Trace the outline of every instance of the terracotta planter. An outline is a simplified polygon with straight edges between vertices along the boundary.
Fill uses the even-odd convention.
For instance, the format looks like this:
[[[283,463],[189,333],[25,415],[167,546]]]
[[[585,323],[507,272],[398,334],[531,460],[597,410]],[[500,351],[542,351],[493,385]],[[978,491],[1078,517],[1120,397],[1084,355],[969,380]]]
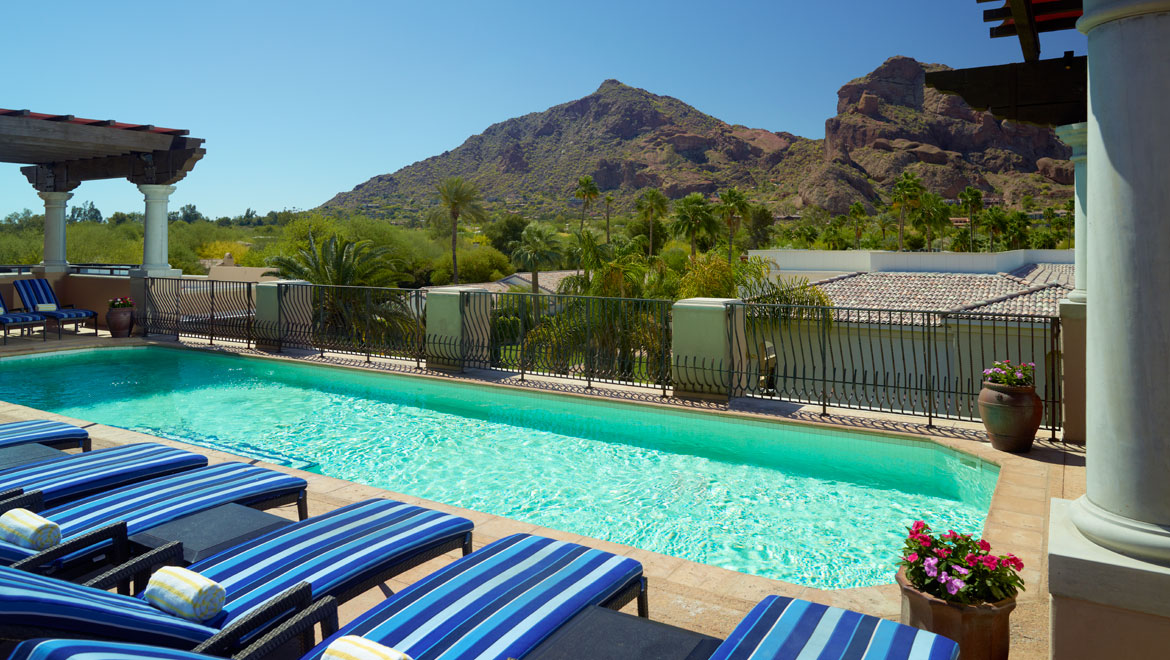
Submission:
[[[993,447],[1002,451],[1017,453],[1026,452],[1030,450],[1043,417],[1043,403],[1036,393],[1034,386],[1012,386],[985,382],[978,398],[978,405],[981,417]]]
[[[110,332],[112,337],[128,337],[132,328],[134,320],[134,308],[111,308],[107,310],[106,319],[106,325]]]
[[[901,623],[944,636],[958,643],[960,651],[960,660],[1007,660],[1010,648],[1010,633],[1009,618],[1016,605],[1014,597],[995,603],[972,605],[951,603],[922,592],[909,585],[902,568],[896,578],[901,590]]]

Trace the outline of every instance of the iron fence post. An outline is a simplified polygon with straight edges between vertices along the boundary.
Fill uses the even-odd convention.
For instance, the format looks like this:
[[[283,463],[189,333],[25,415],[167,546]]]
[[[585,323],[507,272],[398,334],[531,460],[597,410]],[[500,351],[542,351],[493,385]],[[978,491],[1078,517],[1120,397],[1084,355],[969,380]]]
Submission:
[[[416,369],[421,369],[421,359],[425,349],[425,330],[423,325],[424,317],[424,296],[421,290],[416,290],[410,294],[415,300],[415,304],[411,306],[415,316],[416,325],[417,347],[415,355],[416,363]]]
[[[277,285],[277,306],[276,333],[276,340],[277,352],[283,352],[283,301],[285,294],[285,289],[287,285],[282,283]]]
[[[591,329],[592,321],[592,298],[586,298],[585,303],[585,330],[586,336],[584,350],[584,359],[587,384],[586,389],[588,390],[592,389],[592,362],[591,358],[592,350],[592,333]]]
[[[828,313],[827,308],[822,308],[818,320],[820,326],[821,370],[821,382],[822,386],[821,390],[822,408],[821,417],[828,416],[827,405],[828,401],[827,380],[827,334],[828,330],[826,317]]]
[[[672,351],[672,347],[670,344],[672,336],[670,332],[669,308],[665,302],[658,302],[659,316],[659,324],[661,329],[660,364],[659,378],[661,383],[662,389],[661,397],[666,399],[669,379],[668,357]]]
[[[216,319],[216,311],[215,302],[216,284],[216,280],[210,280],[211,289],[210,294],[210,306],[209,329],[209,344],[213,346],[214,342]]]
[[[371,363],[370,318],[372,314],[372,295],[369,287],[364,288],[365,302],[363,313],[363,345],[365,349],[366,363]]]
[[[925,359],[926,377],[927,415],[928,421],[927,428],[933,428],[934,394],[933,379],[933,346],[934,334],[932,326],[930,325],[931,317],[930,312],[924,312],[924,329],[927,334],[925,343],[926,351],[926,361]]]
[[[520,381],[525,382],[526,352],[526,332],[527,296],[519,296],[520,322],[519,352],[520,372]]]
[[[727,333],[728,343],[728,357],[727,364],[723,369],[726,381],[726,390],[729,405],[734,393],[735,371],[734,367],[735,363],[737,342],[735,340],[734,325],[735,309],[736,303],[725,303],[725,328]],[[712,368],[712,373],[716,370]]]

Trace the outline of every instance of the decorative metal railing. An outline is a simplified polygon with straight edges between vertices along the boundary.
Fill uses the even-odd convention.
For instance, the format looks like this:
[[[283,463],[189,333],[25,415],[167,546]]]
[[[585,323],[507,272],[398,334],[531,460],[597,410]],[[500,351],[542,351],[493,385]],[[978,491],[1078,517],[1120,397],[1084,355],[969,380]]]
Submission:
[[[238,282],[198,279],[170,278],[146,278],[146,301],[139,312],[139,320],[145,335],[157,334],[206,337],[213,342],[217,339],[227,339],[246,342],[250,345],[254,341],[255,305],[255,284],[250,282]]]
[[[26,274],[32,272],[33,265],[16,265],[6,264],[4,265],[0,265],[0,274]]]
[[[278,320],[275,334],[281,347],[292,347],[342,353],[411,359],[420,365],[425,358],[425,338],[426,290],[415,289],[333,286],[281,282],[278,286]]]
[[[1045,402],[1044,429],[1060,429],[1062,417],[1060,318],[1047,316],[962,312],[945,312],[733,303],[727,306],[729,317],[742,317],[743,337],[728,337],[734,368],[725,379],[729,396],[770,398],[829,407],[875,410],[937,418],[979,420],[977,402],[985,369],[998,360],[1010,360],[1014,363],[1034,363],[1037,393]]]
[[[585,381],[589,387],[594,382],[630,384],[662,388],[664,394],[670,383],[671,301],[544,294],[463,292],[461,304],[464,311],[463,358],[465,366],[516,372],[522,376],[531,373]]]
[[[257,318],[256,284],[192,279],[148,278],[142,321],[147,334],[187,335],[261,343],[268,348],[310,350],[412,360],[417,368],[454,369],[477,368],[585,381],[623,384],[660,390],[664,397],[671,390],[732,398],[764,398],[830,407],[882,411],[941,419],[977,420],[983,370],[997,360],[1035,363],[1037,393],[1045,401],[1044,427],[1055,433],[1062,422],[1061,319],[1050,316],[735,303],[725,305],[727,336],[710,338],[726,350],[707,350],[702,357],[672,353],[672,301],[473,291],[434,293],[433,304],[460,305],[453,326],[427,328],[428,295],[426,290],[330,286],[282,282],[275,285],[275,298],[266,298],[262,318]]]

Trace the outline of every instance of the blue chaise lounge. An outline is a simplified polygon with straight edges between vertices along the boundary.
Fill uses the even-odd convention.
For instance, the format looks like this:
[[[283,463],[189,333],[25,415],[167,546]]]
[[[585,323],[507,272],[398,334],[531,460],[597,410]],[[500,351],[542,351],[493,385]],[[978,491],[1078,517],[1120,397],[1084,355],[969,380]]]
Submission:
[[[9,334],[9,329],[14,327],[24,329],[40,326],[42,327],[42,340],[47,340],[47,333],[44,328],[47,322],[45,316],[35,312],[10,310],[6,307],[2,296],[0,296],[0,326],[3,330],[3,344],[6,345]]]
[[[37,443],[60,448],[78,448],[84,451],[90,451],[91,441],[88,431],[75,425],[49,420],[28,420],[0,424],[0,449],[31,443]]]
[[[81,324],[92,321],[96,336],[97,330],[96,312],[91,310],[74,308],[70,305],[64,305],[60,304],[50,284],[44,278],[17,279],[12,283],[20,296],[25,308],[29,312],[34,312],[56,322],[59,339],[61,335],[61,328],[64,324],[73,323],[75,333]]]

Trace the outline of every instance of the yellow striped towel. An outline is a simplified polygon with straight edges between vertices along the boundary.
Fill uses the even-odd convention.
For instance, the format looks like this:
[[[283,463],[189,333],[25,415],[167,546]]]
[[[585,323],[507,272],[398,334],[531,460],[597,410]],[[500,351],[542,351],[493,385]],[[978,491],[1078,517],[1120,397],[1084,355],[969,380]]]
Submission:
[[[157,608],[191,621],[204,621],[213,617],[221,611],[225,603],[226,594],[224,588],[216,582],[185,568],[167,566],[159,569],[152,575],[143,594],[143,598]]]
[[[404,653],[358,636],[347,635],[339,638],[330,643],[326,648],[323,655],[323,660],[412,660],[408,655]]]
[[[0,515],[0,539],[9,543],[33,550],[41,551],[56,545],[60,543],[61,535],[60,528],[56,523],[25,509],[17,508]]]

